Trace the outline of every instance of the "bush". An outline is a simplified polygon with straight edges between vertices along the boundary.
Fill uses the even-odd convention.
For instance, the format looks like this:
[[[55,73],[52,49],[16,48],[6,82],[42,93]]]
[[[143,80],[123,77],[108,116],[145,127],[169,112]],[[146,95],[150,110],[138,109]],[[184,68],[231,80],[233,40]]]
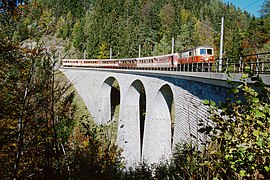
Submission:
[[[211,102],[205,101],[210,107],[211,118],[215,125],[211,131],[207,134],[211,137],[211,141],[208,144],[207,148],[210,153],[211,161],[204,162],[203,166],[211,166],[211,171],[216,177],[221,178],[238,179],[242,178],[251,179],[270,179],[270,111],[269,102],[270,88],[264,84],[259,77],[251,77],[251,75],[243,74],[243,81],[238,87],[232,88],[230,92],[234,98],[228,98],[226,102],[222,103],[218,106]],[[251,78],[257,82],[255,84],[256,90],[249,85],[246,81],[245,78]]]

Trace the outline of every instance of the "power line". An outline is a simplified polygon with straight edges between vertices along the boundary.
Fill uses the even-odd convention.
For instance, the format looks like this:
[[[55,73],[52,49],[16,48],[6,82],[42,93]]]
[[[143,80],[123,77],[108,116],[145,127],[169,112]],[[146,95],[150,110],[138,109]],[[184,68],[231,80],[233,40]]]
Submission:
[[[256,1],[247,6],[242,10],[244,10],[251,6],[259,1],[259,0]]]
[[[200,23],[207,28],[213,31],[218,34],[221,34],[215,30],[207,25],[198,20],[199,24]]]
[[[240,10],[244,11],[245,10],[259,1],[261,0],[256,0],[256,1],[248,5],[242,9]],[[237,6],[232,3],[236,2],[236,0],[234,0],[231,2],[229,3],[236,7]],[[226,16],[228,12],[229,9],[227,9],[224,14],[224,16]],[[238,6],[239,8],[241,7],[239,6]],[[223,2],[224,4],[224,1]]]

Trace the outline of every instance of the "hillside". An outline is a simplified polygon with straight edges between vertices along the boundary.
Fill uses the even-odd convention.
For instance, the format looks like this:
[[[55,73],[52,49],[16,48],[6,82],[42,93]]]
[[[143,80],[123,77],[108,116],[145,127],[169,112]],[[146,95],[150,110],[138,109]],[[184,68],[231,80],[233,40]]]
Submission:
[[[104,0],[100,1],[90,0],[78,1],[68,0],[34,0],[29,2],[29,6],[25,5],[19,5],[20,13],[24,15],[19,17],[20,21],[14,28],[12,34],[12,39],[22,41],[28,39],[44,39],[48,36],[65,40],[63,44],[65,57],[77,57],[82,58],[85,51],[87,58],[109,57],[110,48],[112,48],[114,58],[133,57],[138,57],[139,46],[141,46],[141,56],[156,55],[171,52],[171,43],[173,37],[175,41],[175,52],[188,48],[201,45],[213,46],[217,55],[219,50],[221,22],[221,17],[225,18],[224,27],[224,57],[263,52],[269,52],[270,32],[268,0],[266,0],[261,10],[262,16],[257,18],[240,9],[236,9],[232,4],[225,4],[218,0],[122,0]]]

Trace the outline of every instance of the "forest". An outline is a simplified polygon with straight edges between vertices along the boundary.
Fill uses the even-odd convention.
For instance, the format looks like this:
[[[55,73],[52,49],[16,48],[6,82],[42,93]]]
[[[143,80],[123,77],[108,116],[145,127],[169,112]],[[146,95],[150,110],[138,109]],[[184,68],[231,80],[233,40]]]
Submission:
[[[104,0],[100,1],[90,0],[33,0],[28,3],[22,4],[18,6],[18,11],[22,14],[18,18],[12,35],[13,39],[20,42],[30,39],[36,39],[59,38],[66,41],[62,43],[56,40],[56,46],[64,46],[65,53],[66,57],[71,57],[82,58],[84,51],[86,58],[108,58],[111,47],[113,58],[138,57],[139,46],[141,46],[141,56],[158,55],[169,53],[171,52],[172,37],[175,43],[175,52],[201,45],[214,47],[217,56],[219,49],[221,22],[221,18],[224,17],[224,46],[223,57],[230,57],[270,51],[269,42],[270,33],[269,22],[269,1],[266,0],[260,11],[262,17],[255,17],[230,4],[225,4],[218,0],[121,0]]]
[[[265,0],[260,10],[261,16],[255,17],[231,4],[226,4],[219,0],[61,0],[0,0],[0,7],[0,161],[0,179],[216,179],[270,179],[270,89],[259,77],[249,73],[248,68],[243,75],[242,83],[228,92],[233,98],[219,104],[207,100],[203,103],[209,107],[209,118],[215,123],[214,127],[199,123],[201,133],[205,133],[209,138],[202,149],[198,149],[196,145],[187,142],[177,145],[170,163],[148,165],[146,161],[134,169],[126,168],[121,153],[112,136],[112,127],[94,125],[90,117],[84,111],[76,92],[58,69],[58,58],[109,58],[111,47],[113,58],[137,57],[141,46],[141,56],[157,55],[171,53],[172,37],[175,42],[175,52],[196,46],[204,45],[214,47],[216,56],[219,51],[221,19],[224,16],[224,45],[223,58],[270,51],[270,0]],[[252,77],[258,87],[254,90],[244,79]]]

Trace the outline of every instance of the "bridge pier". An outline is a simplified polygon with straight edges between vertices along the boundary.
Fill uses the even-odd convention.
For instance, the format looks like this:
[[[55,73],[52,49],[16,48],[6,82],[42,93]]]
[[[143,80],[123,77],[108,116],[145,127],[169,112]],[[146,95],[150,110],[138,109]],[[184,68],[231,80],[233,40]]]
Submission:
[[[171,89],[169,85],[164,85],[159,89],[157,88],[158,91],[152,91],[153,97],[152,103],[148,106],[149,110],[146,115],[145,128],[148,131],[145,131],[144,145],[143,152],[143,160],[150,163],[157,163],[161,161],[167,161],[171,154],[172,140],[173,139],[172,134],[172,129],[173,131],[172,124],[173,124],[172,119],[172,114],[173,94]]]
[[[141,94],[144,89],[143,85],[140,81],[136,80],[129,86],[127,86],[126,85],[127,89],[123,89],[122,96],[120,97],[123,97],[121,102],[120,103],[119,123],[118,134],[118,140],[117,142],[120,147],[123,148],[123,156],[126,157],[126,161],[128,165],[128,166],[132,166],[140,162],[141,154],[141,139],[140,135],[141,129],[140,123],[141,119],[140,112],[140,98]]]

